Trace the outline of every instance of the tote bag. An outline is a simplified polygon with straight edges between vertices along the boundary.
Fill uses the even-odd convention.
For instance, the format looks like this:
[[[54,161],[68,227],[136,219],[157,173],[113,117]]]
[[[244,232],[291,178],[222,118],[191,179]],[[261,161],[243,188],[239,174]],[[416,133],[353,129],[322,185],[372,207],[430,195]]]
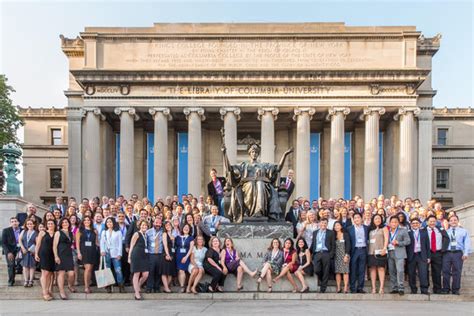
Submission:
[[[110,268],[106,267],[105,261],[103,256],[101,256],[99,270],[95,271],[96,282],[98,288],[103,288],[116,283],[112,272]]]

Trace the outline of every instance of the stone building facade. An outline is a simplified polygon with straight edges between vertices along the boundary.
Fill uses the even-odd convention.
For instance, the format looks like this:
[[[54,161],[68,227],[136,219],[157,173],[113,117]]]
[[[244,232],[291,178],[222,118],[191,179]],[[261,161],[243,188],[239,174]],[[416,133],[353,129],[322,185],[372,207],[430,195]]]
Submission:
[[[367,198],[381,194],[420,197],[424,202],[432,196],[433,170],[431,163],[432,157],[433,111],[432,100],[436,93],[431,86],[431,60],[440,47],[440,35],[427,39],[413,26],[385,27],[353,27],[340,23],[256,24],[156,24],[151,27],[131,28],[87,27],[74,39],[61,38],[62,49],[69,61],[69,88],[64,92],[69,101],[65,111],[67,121],[68,159],[65,194],[74,197],[136,193],[154,198],[179,193],[205,194],[209,168],[223,170],[220,128],[225,127],[225,141],[232,164],[246,160],[246,145],[250,140],[262,143],[262,161],[276,162],[288,147],[296,148],[282,173],[295,168],[296,195],[311,198],[361,195]]]

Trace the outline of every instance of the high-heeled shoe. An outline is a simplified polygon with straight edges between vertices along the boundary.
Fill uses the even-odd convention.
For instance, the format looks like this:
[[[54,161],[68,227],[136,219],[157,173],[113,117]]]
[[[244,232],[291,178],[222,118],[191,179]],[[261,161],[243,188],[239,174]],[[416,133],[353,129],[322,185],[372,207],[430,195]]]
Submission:
[[[272,286],[269,286],[267,292],[270,293],[272,292]]]
[[[237,291],[240,292],[243,288],[242,284],[241,286],[239,286],[237,287]]]
[[[138,296],[134,295],[135,300],[143,300],[143,297],[142,296],[136,297]]]
[[[307,287],[303,289],[299,292],[304,293],[308,293],[309,291],[309,286],[305,286]]]
[[[48,295],[43,295],[43,300],[46,301],[51,301],[52,299],[52,297]]]
[[[336,292],[338,293],[342,293],[342,289],[341,289]]]
[[[61,300],[68,300],[68,297],[64,295],[64,296],[61,294],[59,295]]]
[[[78,291],[73,287],[68,286],[69,291],[72,293],[76,293]]]

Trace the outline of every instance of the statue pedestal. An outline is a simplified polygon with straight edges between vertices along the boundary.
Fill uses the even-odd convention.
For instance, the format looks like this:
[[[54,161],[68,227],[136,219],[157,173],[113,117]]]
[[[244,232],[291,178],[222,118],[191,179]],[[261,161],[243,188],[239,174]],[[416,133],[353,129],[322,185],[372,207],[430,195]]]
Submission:
[[[24,212],[26,211],[26,205],[30,202],[23,200],[21,196],[16,196],[0,195],[0,235],[2,230],[10,226],[10,218],[15,217],[17,213]],[[42,218],[47,210],[47,208],[36,205],[37,211],[36,215]]]
[[[283,246],[284,239],[293,237],[293,230],[292,225],[285,222],[259,222],[252,221],[239,224],[222,224],[217,235],[223,243],[224,237],[230,237],[234,242],[234,244],[239,253],[240,258],[244,261],[251,270],[261,269],[263,262],[263,258],[273,238],[279,238]],[[248,275],[244,275],[243,281],[244,291],[256,291],[257,288],[256,279],[251,279]],[[293,288],[286,278],[273,285],[273,291],[291,291]],[[236,279],[233,275],[229,275],[226,280],[225,285],[225,290],[230,291],[235,291],[236,285]],[[316,284],[316,278],[308,276],[306,278],[309,287],[315,290]],[[262,281],[261,290],[266,292],[267,288],[265,281]]]

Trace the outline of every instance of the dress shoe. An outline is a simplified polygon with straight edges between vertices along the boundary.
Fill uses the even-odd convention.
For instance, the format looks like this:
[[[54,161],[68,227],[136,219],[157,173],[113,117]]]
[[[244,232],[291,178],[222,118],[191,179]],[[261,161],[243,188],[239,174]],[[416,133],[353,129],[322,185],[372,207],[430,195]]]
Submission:
[[[427,291],[421,291],[421,294],[428,295],[429,295],[429,292]]]
[[[445,295],[450,293],[450,291],[448,290],[442,290],[440,294],[441,294]]]
[[[152,293],[152,289],[147,288],[145,291],[145,293],[150,294],[148,293]]]
[[[411,290],[411,294],[417,294],[417,290]]]
[[[460,292],[458,291],[452,291],[452,294],[455,295],[460,295]]]
[[[355,290],[350,290],[350,293],[355,294],[353,293],[357,293],[357,291]]]
[[[404,291],[405,290],[399,290],[398,293],[401,297],[402,296],[405,294]]]
[[[357,293],[364,294],[368,293],[364,290],[362,289],[358,290],[357,289]]]
[[[320,289],[320,293],[325,293],[326,291],[326,289]]]
[[[391,291],[390,294],[398,294],[399,291],[395,289]]]

